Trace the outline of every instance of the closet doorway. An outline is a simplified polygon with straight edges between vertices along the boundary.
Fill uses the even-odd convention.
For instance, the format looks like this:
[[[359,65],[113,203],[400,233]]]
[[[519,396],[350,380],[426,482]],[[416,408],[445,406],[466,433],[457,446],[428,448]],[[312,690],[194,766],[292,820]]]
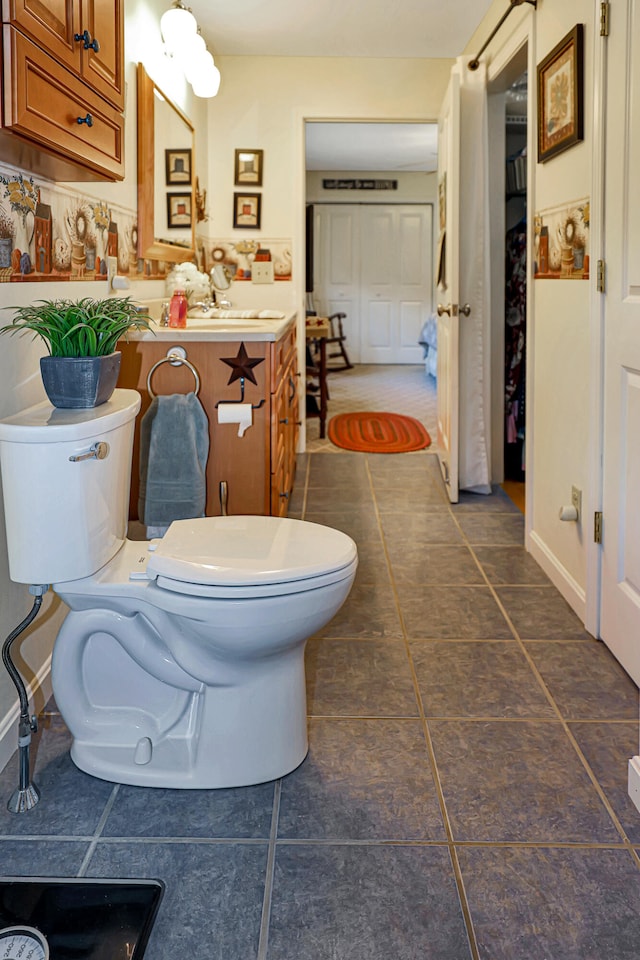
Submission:
[[[527,245],[527,150],[529,133],[528,106],[527,49],[526,43],[490,85],[489,94],[490,137],[493,173],[492,192],[492,315],[495,319],[492,331],[492,474],[522,511],[525,507],[527,397],[526,393],[527,317],[527,282],[528,268]]]

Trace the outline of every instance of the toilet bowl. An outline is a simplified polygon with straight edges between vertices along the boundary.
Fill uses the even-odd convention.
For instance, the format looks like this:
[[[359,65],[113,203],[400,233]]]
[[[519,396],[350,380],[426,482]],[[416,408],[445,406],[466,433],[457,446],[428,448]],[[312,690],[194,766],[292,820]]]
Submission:
[[[357,567],[357,549],[349,536],[325,526],[286,518],[236,516],[174,521],[161,541],[128,541],[125,536],[133,426],[140,400],[135,391],[118,390],[109,402],[89,411],[60,411],[45,402],[0,423],[0,450],[11,578],[22,583],[50,584],[70,609],[53,646],[52,681],[56,702],[73,738],[71,757],[80,769],[103,779],[127,784],[179,788],[208,788],[241,786],[276,779],[300,765],[307,751],[304,651],[306,640],[333,617],[347,598]]]

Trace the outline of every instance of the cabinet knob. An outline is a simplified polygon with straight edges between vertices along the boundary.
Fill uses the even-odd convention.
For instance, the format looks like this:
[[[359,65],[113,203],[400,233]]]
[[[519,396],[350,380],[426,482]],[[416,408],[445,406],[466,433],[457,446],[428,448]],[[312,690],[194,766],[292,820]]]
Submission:
[[[279,494],[280,498],[287,499],[289,499],[289,492],[282,492]]]
[[[289,423],[289,419],[287,418],[282,418],[284,419],[280,419],[279,422],[281,424],[285,424],[285,425]]]
[[[78,33],[74,34],[74,40],[78,42],[82,42],[84,50],[92,49],[96,52],[99,52],[100,46],[98,41],[95,37],[92,41],[89,31],[85,29],[82,34]]]
[[[77,123],[80,124],[86,123],[88,127],[93,127],[93,118],[91,114],[87,113],[85,117],[77,117]]]

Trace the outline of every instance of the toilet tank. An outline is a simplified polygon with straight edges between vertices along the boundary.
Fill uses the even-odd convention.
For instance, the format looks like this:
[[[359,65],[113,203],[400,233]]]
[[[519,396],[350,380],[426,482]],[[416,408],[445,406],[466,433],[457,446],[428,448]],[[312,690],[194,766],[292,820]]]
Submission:
[[[10,576],[16,583],[47,584],[78,579],[93,574],[116,554],[126,538],[135,416],[140,408],[140,395],[134,390],[116,390],[109,401],[94,408],[78,410],[58,409],[43,401],[0,422],[0,457]],[[106,443],[97,449],[103,458],[94,455],[92,447]]]

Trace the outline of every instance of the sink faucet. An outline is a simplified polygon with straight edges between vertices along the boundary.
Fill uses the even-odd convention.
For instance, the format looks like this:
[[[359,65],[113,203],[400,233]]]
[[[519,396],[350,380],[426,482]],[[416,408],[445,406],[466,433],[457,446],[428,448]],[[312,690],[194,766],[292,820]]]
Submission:
[[[213,297],[198,301],[190,305],[190,309],[195,308],[199,308],[206,312],[210,310],[216,306],[216,299],[215,294]]]

